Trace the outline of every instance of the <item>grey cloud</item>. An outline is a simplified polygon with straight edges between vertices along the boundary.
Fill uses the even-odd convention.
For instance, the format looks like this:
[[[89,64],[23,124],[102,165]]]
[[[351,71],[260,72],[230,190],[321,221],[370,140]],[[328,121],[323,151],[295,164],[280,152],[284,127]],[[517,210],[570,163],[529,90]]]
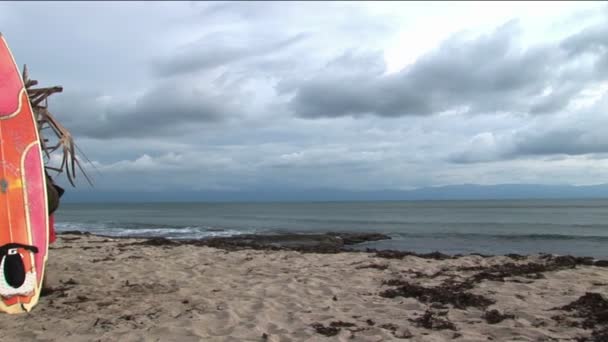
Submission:
[[[608,72],[608,25],[605,22],[588,28],[564,40],[561,46],[568,52],[570,56],[574,56],[578,54],[590,54],[598,56],[594,63],[595,67],[593,71],[596,79],[602,80]],[[606,10],[608,17],[608,6]]]
[[[446,161],[457,164],[464,164],[494,162],[524,158],[532,158],[546,156],[569,156],[590,155],[608,153],[608,139],[592,128],[587,129],[568,127],[558,127],[542,132],[538,126],[531,129],[510,135],[500,136],[492,143],[476,141],[472,141],[459,151],[448,155]]]
[[[422,116],[450,110],[463,110],[470,113],[514,112],[539,114],[556,112],[566,107],[572,98],[598,77],[592,71],[580,66],[561,47],[551,45],[537,46],[522,51],[517,45],[519,27],[514,21],[501,26],[492,33],[470,40],[458,33],[441,44],[439,48],[419,58],[415,63],[396,74],[385,75],[370,67],[373,63],[369,61],[353,66],[356,76],[333,74],[324,69],[311,78],[290,81],[296,94],[290,105],[298,116],[311,118],[320,117],[358,116],[368,114],[388,117],[403,116]],[[595,49],[592,43],[603,36],[596,34],[581,34],[578,38],[570,37],[577,47],[575,58],[584,52],[593,54],[599,58],[603,58],[606,52]],[[547,94],[547,89],[553,90]]]
[[[533,159],[540,157],[578,156],[584,155],[591,158],[595,156],[608,153],[608,140],[602,128],[608,126],[608,114],[605,109],[608,108],[608,93],[593,103],[572,113],[554,116],[549,124],[546,120],[535,120],[516,129],[510,129],[477,135],[464,144],[457,147],[455,152],[450,153],[446,159],[451,163],[464,164],[512,160],[524,158]]]
[[[601,152],[608,152],[608,139],[603,139],[581,129],[560,129],[528,137],[517,144],[512,152],[513,155],[543,155],[560,154],[577,155]]]
[[[261,37],[247,34],[243,35],[232,34],[228,32],[215,32],[204,36],[196,42],[182,48],[180,52],[156,63],[155,69],[157,74],[161,76],[169,76],[199,71],[228,65],[234,62],[243,60],[254,57],[260,57],[269,54],[275,54],[282,50],[294,45],[308,37],[307,33],[300,33],[284,39],[275,39],[271,37]]]
[[[499,137],[496,142],[492,143],[473,141],[457,152],[449,154],[446,161],[457,164],[465,164],[491,162],[510,160],[521,158],[532,158],[546,156],[571,156],[590,155],[608,153],[608,139],[591,127],[587,129],[568,127],[559,127],[545,131],[540,131],[538,126],[532,130],[528,130],[510,135]]]
[[[606,48],[608,47],[608,25],[596,25],[585,29],[580,32],[569,37],[562,42],[562,47],[567,50],[570,54],[572,56],[589,51],[592,51],[598,53],[604,53]]]
[[[179,134],[181,131],[195,129],[198,125],[219,122],[238,113],[232,104],[231,99],[222,95],[211,95],[195,88],[189,88],[185,85],[171,83],[159,85],[145,93],[132,104],[114,100],[108,102],[100,101],[99,97],[94,94],[79,94],[59,95],[52,106],[52,111],[60,114],[65,121],[65,126],[79,136],[103,139],[122,137],[164,136]]]

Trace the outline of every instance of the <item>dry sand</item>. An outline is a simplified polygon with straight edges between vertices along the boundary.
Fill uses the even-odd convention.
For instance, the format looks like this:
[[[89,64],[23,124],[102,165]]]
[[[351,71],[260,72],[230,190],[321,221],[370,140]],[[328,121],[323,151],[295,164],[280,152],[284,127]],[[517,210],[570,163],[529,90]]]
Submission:
[[[587,260],[561,259],[539,255],[522,258],[467,256],[454,259],[439,260],[410,256],[399,258],[384,258],[371,253],[343,253],[323,254],[288,251],[249,250],[232,251],[191,245],[167,246],[148,246],[132,244],[142,240],[79,235],[61,235],[52,247],[47,268],[50,289],[31,313],[18,315],[0,314],[1,341],[367,341],[411,340],[416,341],[567,341],[590,336],[595,328],[597,341],[608,317],[608,309],[603,297],[586,293],[606,293],[608,288],[608,268],[589,265],[572,265]],[[573,303],[571,311],[552,309]],[[520,272],[519,276],[503,277],[512,272]]]

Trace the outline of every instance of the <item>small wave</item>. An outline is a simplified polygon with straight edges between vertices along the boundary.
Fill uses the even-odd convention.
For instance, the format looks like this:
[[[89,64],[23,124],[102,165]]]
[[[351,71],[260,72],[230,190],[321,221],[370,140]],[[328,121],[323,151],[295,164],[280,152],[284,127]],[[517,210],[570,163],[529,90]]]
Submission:
[[[177,239],[201,238],[210,237],[222,237],[238,235],[246,233],[247,232],[233,230],[213,231],[211,232],[199,229],[122,229],[120,230],[108,230],[106,234],[111,235],[125,237],[161,237]]]
[[[129,236],[132,237],[160,237],[178,239],[195,239],[209,237],[224,237],[243,234],[256,233],[252,230],[242,230],[228,229],[220,227],[202,226],[176,226],[156,224],[134,224],[128,223],[124,224],[114,223],[86,223],[60,222],[55,224],[57,231],[65,231],[76,230],[112,236],[123,237]]]
[[[535,240],[582,240],[608,242],[608,236],[584,235],[552,234],[494,234],[472,233],[392,233],[391,237],[406,239],[410,238],[429,239],[451,239],[474,240],[508,240],[512,241]]]

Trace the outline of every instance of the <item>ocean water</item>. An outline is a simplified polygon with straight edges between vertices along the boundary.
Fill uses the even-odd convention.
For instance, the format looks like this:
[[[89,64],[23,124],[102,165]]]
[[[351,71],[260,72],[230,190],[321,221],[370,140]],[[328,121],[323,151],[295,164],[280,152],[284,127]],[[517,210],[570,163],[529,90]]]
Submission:
[[[336,231],[355,232],[380,232],[392,236],[391,240],[360,244],[357,248],[395,249],[422,252],[438,251],[450,254],[463,253],[503,254],[510,253],[526,254],[539,252],[608,258],[608,200],[521,200],[342,202],[264,203],[213,203],[63,204],[56,213],[57,231],[78,230],[117,236],[164,237],[177,239],[235,235],[247,233],[298,232],[306,233]]]

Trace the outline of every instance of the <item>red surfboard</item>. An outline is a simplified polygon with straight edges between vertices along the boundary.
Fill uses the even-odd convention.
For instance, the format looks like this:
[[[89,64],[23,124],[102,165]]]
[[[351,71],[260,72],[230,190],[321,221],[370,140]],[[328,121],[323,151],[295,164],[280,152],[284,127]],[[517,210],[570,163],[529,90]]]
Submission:
[[[19,313],[29,311],[37,304],[44,274],[48,251],[48,230],[47,199],[43,160],[37,125],[21,75],[4,38],[0,33],[0,310],[9,313]]]

